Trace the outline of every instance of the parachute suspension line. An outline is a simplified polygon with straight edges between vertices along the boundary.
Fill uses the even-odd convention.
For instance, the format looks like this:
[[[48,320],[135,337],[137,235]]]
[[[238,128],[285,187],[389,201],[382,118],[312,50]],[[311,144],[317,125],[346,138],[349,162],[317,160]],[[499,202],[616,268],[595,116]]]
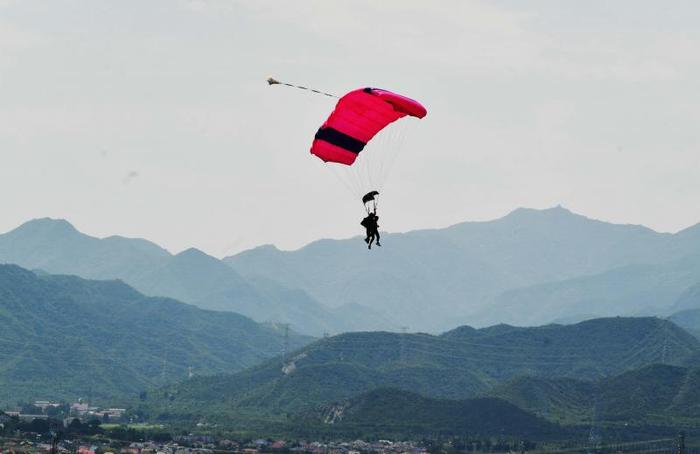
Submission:
[[[358,199],[371,190],[382,190],[402,150],[410,120],[396,122],[378,134],[376,142],[367,146],[364,151],[360,153],[352,167],[332,162],[326,162],[323,167],[330,167],[330,171],[345,187],[352,196]],[[365,210],[368,214],[378,208],[378,204],[375,200],[372,204],[364,204]]]
[[[324,92],[311,88],[279,81],[271,77],[270,76],[267,80],[268,85],[282,85],[303,90],[310,91],[314,93],[323,95],[329,97],[339,99],[339,96],[332,94]]]
[[[358,183],[359,187],[359,191],[358,195],[361,197],[365,193],[376,188],[371,187],[372,183],[370,162],[373,157],[366,152],[362,152],[358,157],[358,160],[360,160],[359,165],[352,166],[355,175],[355,179]]]
[[[339,181],[346,187],[353,197],[360,198],[369,191],[382,189],[402,149],[402,145],[405,140],[406,132],[409,127],[407,121],[394,123],[380,133],[375,143],[369,145],[364,151],[360,153],[354,165],[347,166],[330,162],[325,164]],[[365,211],[370,212],[377,209],[378,205],[375,201],[373,204],[365,204]]]
[[[402,152],[408,126],[409,119],[403,119],[405,120],[396,122],[388,127],[380,137],[381,152],[384,156],[379,161],[376,172],[375,179],[381,184],[375,189],[382,190],[381,185],[385,184],[388,179],[400,153]]]
[[[329,169],[330,173],[350,192],[353,197],[356,195],[356,191],[350,181],[342,177],[339,172],[335,165],[329,164],[324,167]]]
[[[353,198],[360,198],[364,193],[362,183],[353,168],[352,173],[347,172],[349,169],[344,166],[337,165],[332,163],[327,163],[324,167],[328,168],[331,174],[346,188]]]

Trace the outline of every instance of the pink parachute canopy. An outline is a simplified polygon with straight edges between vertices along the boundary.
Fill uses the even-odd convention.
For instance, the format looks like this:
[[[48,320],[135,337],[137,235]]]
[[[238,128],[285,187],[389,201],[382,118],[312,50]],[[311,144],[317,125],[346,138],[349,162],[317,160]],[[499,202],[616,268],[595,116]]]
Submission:
[[[381,130],[391,123],[407,115],[422,118],[427,114],[427,110],[418,102],[406,97],[385,90],[373,88],[365,88],[352,91],[340,98],[334,110],[316,134],[310,152],[324,161],[352,165],[360,152],[364,149],[365,145]]]

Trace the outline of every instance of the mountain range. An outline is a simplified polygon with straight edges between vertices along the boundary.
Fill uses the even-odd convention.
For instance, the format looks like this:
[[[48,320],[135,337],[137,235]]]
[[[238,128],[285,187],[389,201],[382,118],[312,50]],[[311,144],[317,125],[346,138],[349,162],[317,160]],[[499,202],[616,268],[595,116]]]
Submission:
[[[14,265],[0,265],[0,402],[14,402],[20,399],[61,399],[94,398],[100,400],[124,398],[148,389],[187,379],[190,374],[197,375],[236,372],[282,353],[287,341],[292,349],[310,342],[310,338],[284,332],[282,326],[262,325],[238,314],[208,311],[167,298],[145,296],[120,281],[95,281],[69,276],[37,274]]]
[[[147,400],[136,404],[137,413],[150,420],[187,422],[203,420],[225,425],[234,420],[237,428],[251,428],[267,420],[297,435],[329,432],[351,436],[367,435],[382,436],[435,432],[544,437],[587,433],[593,423],[608,427],[624,424],[642,428],[665,427],[666,432],[675,430],[674,424],[691,425],[700,423],[700,395],[698,391],[700,342],[669,321],[655,318],[612,318],[592,320],[576,324],[523,328],[501,325],[480,330],[464,326],[443,334],[350,333],[319,340],[283,358],[275,358],[238,373],[197,378],[152,392]]]
[[[223,262],[196,249],[189,249],[174,255],[150,241],[115,236],[99,239],[79,232],[67,221],[44,218],[30,221],[7,233],[0,235],[0,261],[54,274],[68,274],[90,279],[120,279],[145,295],[170,297],[206,309],[236,312],[262,322],[292,323],[294,330],[321,336],[326,331],[333,332],[351,330],[359,327],[380,328],[383,323],[382,317],[374,317],[360,324],[358,320],[366,313],[369,319],[372,312],[327,308],[317,302],[302,290],[285,286],[265,278],[245,279]],[[347,314],[355,314],[354,320]]]
[[[0,261],[18,265],[0,265],[0,401],[37,398],[88,398],[130,401],[132,414],[150,420],[193,422],[199,419],[292,431],[392,434],[460,430],[464,425],[489,436],[498,435],[499,415],[507,414],[515,435],[544,437],[576,431],[596,421],[611,427],[699,423],[698,366],[700,358],[700,228],[692,227],[676,234],[658,233],[644,227],[597,222],[558,207],[547,210],[519,209],[495,221],[462,223],[448,228],[383,235],[383,247],[368,252],[359,239],[317,241],[293,252],[264,246],[220,260],[194,248],[173,254],[147,240],[118,237],[95,238],[79,232],[65,220],[36,219],[0,236]],[[324,337],[315,340],[296,331]]]
[[[320,302],[331,307],[351,303],[361,304],[391,316],[394,323],[418,330],[438,332],[463,324],[482,326],[497,323],[534,326],[563,318],[585,315],[589,318],[617,315],[667,315],[675,311],[676,301],[686,289],[700,281],[700,227],[695,226],[675,234],[658,233],[642,226],[612,224],[590,219],[559,207],[545,210],[519,209],[500,219],[486,222],[467,222],[442,229],[383,235],[383,248],[369,254],[358,245],[358,240],[322,240],[295,251],[280,251],[268,245],[223,259],[244,277],[264,276],[290,287],[300,288]]]
[[[696,364],[690,368],[659,364],[653,364],[593,382],[569,378],[519,377],[490,391],[488,395],[506,400],[527,411],[553,421],[566,424],[585,424],[595,417],[602,423],[628,423],[642,420],[650,425],[672,425],[685,419],[700,420],[700,370]]]
[[[236,374],[211,377],[200,377],[167,389],[168,405],[205,408],[209,406],[272,412],[304,412],[323,404],[352,398],[377,388],[396,388],[434,398],[464,399],[486,394],[497,386],[521,376],[594,380],[657,363],[689,367],[700,356],[700,342],[669,321],[653,318],[610,318],[592,320],[573,325],[552,325],[530,328],[520,328],[502,325],[477,330],[466,326],[435,336],[427,334],[368,333],[350,333],[319,340],[284,358],[275,358]]]
[[[681,310],[700,308],[700,299],[689,297],[694,286],[700,285],[700,227],[694,226],[675,234],[659,233],[641,226],[612,224],[587,218],[559,207],[544,210],[518,209],[500,219],[483,222],[466,222],[442,229],[416,231],[400,234],[383,234],[383,247],[368,252],[359,238],[343,240],[320,240],[294,251],[281,251],[272,246],[263,246],[220,260],[193,248],[174,255],[147,240],[112,237],[99,239],[80,233],[66,221],[46,219],[30,221],[0,237],[0,261],[58,274],[72,274],[91,279],[120,279],[146,295],[170,297],[208,309],[236,312],[262,322],[290,323],[296,331],[316,336],[352,331],[408,330],[438,333],[462,325],[483,326],[504,323],[521,326],[534,326],[559,321],[614,316],[669,316]]]

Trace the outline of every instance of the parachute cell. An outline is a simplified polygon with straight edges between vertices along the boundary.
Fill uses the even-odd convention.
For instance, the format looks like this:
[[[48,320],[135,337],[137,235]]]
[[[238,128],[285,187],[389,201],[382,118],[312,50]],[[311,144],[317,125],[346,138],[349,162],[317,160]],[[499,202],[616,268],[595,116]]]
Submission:
[[[373,88],[363,88],[348,93],[339,100],[334,110],[316,134],[310,152],[326,162],[333,162],[346,165],[352,165],[369,141],[380,131],[393,122],[408,115],[422,119],[427,113],[426,109],[418,102],[406,97],[385,90]]]

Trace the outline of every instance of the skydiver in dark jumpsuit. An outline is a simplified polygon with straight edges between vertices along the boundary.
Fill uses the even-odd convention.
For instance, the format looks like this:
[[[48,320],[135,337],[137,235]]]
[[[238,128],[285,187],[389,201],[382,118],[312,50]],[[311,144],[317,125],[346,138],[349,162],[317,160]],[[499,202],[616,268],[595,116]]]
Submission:
[[[376,240],[376,245],[381,247],[380,240],[380,235],[378,229],[378,221],[379,217],[377,216],[376,211],[368,214],[368,216],[363,219],[361,223],[366,229],[366,236],[365,241],[368,245],[368,249],[371,249],[372,243]]]

